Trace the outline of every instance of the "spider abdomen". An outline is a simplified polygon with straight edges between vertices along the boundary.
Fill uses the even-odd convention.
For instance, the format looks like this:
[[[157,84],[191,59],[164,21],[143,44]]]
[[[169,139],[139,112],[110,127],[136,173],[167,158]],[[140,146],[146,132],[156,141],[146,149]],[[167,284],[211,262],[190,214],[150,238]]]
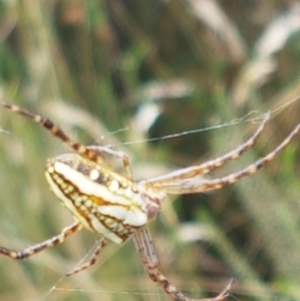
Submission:
[[[107,170],[103,167],[91,161],[86,162],[86,160],[77,154],[70,154],[49,160],[46,169],[46,177],[54,193],[64,205],[82,225],[91,230],[100,234],[117,243],[122,243],[137,229],[145,225],[148,221],[147,204],[135,187],[135,184],[126,178],[115,174]]]

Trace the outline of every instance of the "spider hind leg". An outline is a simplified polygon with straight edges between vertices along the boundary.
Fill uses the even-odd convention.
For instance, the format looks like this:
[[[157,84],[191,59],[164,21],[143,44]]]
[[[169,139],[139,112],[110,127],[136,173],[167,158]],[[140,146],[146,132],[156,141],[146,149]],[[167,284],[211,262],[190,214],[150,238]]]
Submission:
[[[63,243],[66,238],[82,229],[82,225],[77,222],[75,222],[69,226],[64,228],[59,235],[54,236],[45,241],[42,242],[27,248],[20,251],[16,251],[11,249],[8,249],[4,247],[0,247],[0,254],[7,256],[13,259],[22,259],[30,257],[46,249],[62,243]]]
[[[69,276],[80,272],[87,269],[95,264],[102,249],[106,246],[107,242],[107,241],[105,238],[101,237],[98,241],[96,246],[92,253],[89,257],[87,261],[80,265],[75,267],[69,272],[64,275]]]

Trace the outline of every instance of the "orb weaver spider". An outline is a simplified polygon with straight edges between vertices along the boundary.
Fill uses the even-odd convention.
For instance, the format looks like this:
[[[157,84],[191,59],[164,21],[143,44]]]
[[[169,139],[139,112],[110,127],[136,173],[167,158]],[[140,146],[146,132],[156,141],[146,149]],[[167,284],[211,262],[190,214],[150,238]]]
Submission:
[[[254,144],[259,135],[263,130],[271,114],[267,114],[254,134],[245,142],[226,154],[201,164],[181,169],[150,179],[136,181],[132,179],[128,157],[122,153],[103,146],[86,146],[73,140],[50,120],[9,103],[0,101],[0,105],[39,124],[56,137],[68,145],[76,153],[66,154],[48,160],[45,171],[46,177],[51,189],[61,202],[73,215],[75,222],[62,230],[60,234],[49,239],[20,251],[0,247],[0,254],[16,259],[23,259],[34,255],[50,247],[60,244],[68,237],[85,227],[101,236],[93,253],[87,261],[67,274],[71,275],[79,272],[93,265],[96,261],[97,257],[109,240],[119,244],[132,237],[135,247],[150,278],[164,289],[176,301],[219,301],[227,299],[232,280],[227,286],[217,297],[206,299],[193,299],[186,296],[178,290],[160,270],[159,263],[151,235],[147,228],[147,223],[159,214],[161,202],[169,195],[173,195],[197,193],[221,188],[253,174],[275,158],[277,154],[283,150],[300,130],[300,124],[271,152],[248,166],[238,171],[219,178],[206,179],[198,177],[207,174],[226,163],[239,157]],[[104,153],[121,158],[126,172],[126,176],[119,175],[108,166],[103,158]]]

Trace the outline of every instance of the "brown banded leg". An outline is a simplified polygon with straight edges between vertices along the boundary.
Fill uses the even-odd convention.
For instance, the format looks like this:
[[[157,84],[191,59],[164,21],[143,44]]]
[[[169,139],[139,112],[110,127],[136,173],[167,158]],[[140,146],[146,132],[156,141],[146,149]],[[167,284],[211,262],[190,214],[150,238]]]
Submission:
[[[0,101],[0,105],[8,109],[13,112],[26,117],[30,119],[44,127],[48,131],[58,138],[84,157],[90,160],[99,164],[103,163],[102,159],[97,152],[93,151],[94,150],[89,149],[84,145],[71,139],[68,135],[64,133],[64,131],[57,126],[49,119],[37,114],[35,114],[15,105],[8,103],[9,102]]]
[[[32,246],[20,251],[16,251],[11,249],[8,249],[4,247],[0,247],[0,254],[2,254],[14,259],[22,259],[27,258],[36,254],[44,250],[44,249],[52,247],[61,243],[69,236],[79,231],[82,227],[81,223],[76,222],[71,225],[67,227],[64,228],[60,234],[49,239],[45,241]]]
[[[127,176],[131,179],[131,171],[129,166],[130,164],[128,156],[123,153],[124,152],[114,150],[108,147],[102,146],[86,146],[82,144],[71,139],[62,129],[57,126],[49,119],[37,114],[28,111],[16,105],[5,102],[0,100],[0,105],[8,109],[13,112],[23,116],[41,125],[48,131],[68,145],[74,150],[83,156],[99,164],[103,163],[101,153],[104,153],[118,157],[122,159],[123,163]]]
[[[180,169],[170,173],[147,180],[145,182],[147,186],[155,187],[159,187],[172,182],[180,181],[184,179],[191,179],[200,175],[206,174],[222,166],[228,162],[236,159],[243,155],[247,150],[251,148],[265,127],[266,124],[270,117],[270,113],[267,113],[260,125],[252,136],[248,140],[231,151],[221,156],[203,163],[202,164]]]
[[[102,237],[98,240],[97,244],[96,248],[95,248],[90,256],[87,261],[71,270],[70,272],[66,273],[66,276],[70,276],[74,274],[78,273],[90,267],[96,263],[98,256],[103,248],[104,248],[107,243],[107,240],[103,237]]]
[[[213,179],[203,179],[192,181],[194,180],[185,180],[185,169],[177,171],[178,173],[182,172],[182,176],[183,180],[178,180],[177,182],[173,182],[173,179],[166,181],[162,184],[159,182],[154,183],[146,180],[142,182],[147,186],[148,185],[151,187],[156,188],[158,187],[167,194],[185,194],[198,193],[211,190],[219,189],[227,185],[232,184],[245,177],[247,177],[257,172],[257,171],[265,166],[275,158],[286,146],[290,144],[292,140],[300,131],[300,124],[298,124],[282,142],[272,151],[252,164],[238,171],[222,177]]]
[[[128,156],[124,153],[122,151],[118,151],[111,148],[107,146],[89,145],[91,146],[87,146],[87,149],[91,150],[97,153],[102,157],[104,153],[121,159],[127,178],[132,179],[132,172],[130,166],[130,160]]]
[[[182,293],[163,275],[159,268],[159,262],[157,257],[156,252],[151,235],[147,228],[143,227],[135,232],[133,236],[134,243],[137,250],[140,256],[145,269],[152,280],[160,285],[174,300],[179,301],[221,301],[226,299],[229,295],[229,291],[232,281],[228,285],[223,292],[214,298],[202,299],[196,299],[190,298],[186,296]]]

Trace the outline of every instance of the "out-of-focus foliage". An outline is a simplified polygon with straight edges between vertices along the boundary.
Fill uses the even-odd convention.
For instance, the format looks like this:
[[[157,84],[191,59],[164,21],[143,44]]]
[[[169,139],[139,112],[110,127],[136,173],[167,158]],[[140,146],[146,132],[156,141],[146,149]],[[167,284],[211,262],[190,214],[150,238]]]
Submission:
[[[270,109],[275,115],[255,147],[240,160],[213,174],[217,176],[238,169],[274,148],[300,120],[299,101],[290,102],[300,94],[300,7],[298,1],[254,1],[177,0],[129,1],[117,0],[95,1],[0,1],[0,97],[51,118],[72,136],[85,143],[110,144],[131,156],[134,178],[146,178],[176,168],[202,162],[232,149],[251,135],[257,125],[239,118],[260,116]],[[191,297],[217,293],[232,278],[236,279],[232,294],[240,300],[300,300],[299,183],[299,137],[270,166],[256,175],[232,186],[207,194],[180,197],[174,202],[166,202],[160,219],[151,223],[163,271]],[[17,262],[0,256],[0,301],[30,300],[170,300],[145,274],[130,242],[121,247],[112,245],[102,252],[96,267],[70,278],[64,276],[90,249],[96,239],[94,234],[83,231],[63,244],[27,260]],[[36,125],[0,107],[0,245],[20,249],[53,236],[73,220],[49,191],[42,171],[46,159],[70,150]],[[204,129],[241,120],[233,125],[167,139],[161,137],[185,131]]]

